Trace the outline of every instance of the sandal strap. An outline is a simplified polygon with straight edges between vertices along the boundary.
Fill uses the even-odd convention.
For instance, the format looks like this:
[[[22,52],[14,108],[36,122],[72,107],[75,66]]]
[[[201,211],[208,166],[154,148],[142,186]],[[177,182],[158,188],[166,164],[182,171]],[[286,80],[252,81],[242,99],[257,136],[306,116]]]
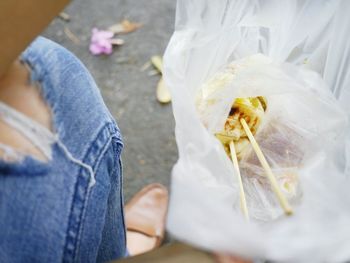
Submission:
[[[127,231],[136,232],[144,235],[149,237],[162,238],[161,234],[155,234],[155,231],[151,230],[151,231],[148,229],[138,227],[140,226],[131,227],[133,226],[128,226],[127,229]]]

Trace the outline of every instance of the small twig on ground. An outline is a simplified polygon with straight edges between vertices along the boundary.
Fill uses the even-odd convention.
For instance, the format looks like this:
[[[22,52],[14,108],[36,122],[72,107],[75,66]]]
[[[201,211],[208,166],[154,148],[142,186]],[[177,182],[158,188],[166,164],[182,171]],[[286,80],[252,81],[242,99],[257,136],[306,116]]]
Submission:
[[[78,37],[67,27],[65,27],[64,30],[64,32],[69,39],[75,44],[79,45],[80,43],[80,41]]]
[[[63,20],[67,22],[69,22],[71,18],[70,17],[67,13],[63,12],[59,13],[58,17]]]

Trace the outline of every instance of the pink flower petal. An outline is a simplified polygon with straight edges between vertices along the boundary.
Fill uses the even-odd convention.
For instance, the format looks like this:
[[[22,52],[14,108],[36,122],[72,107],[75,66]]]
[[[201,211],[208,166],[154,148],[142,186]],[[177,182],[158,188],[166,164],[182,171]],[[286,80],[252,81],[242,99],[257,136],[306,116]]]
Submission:
[[[112,37],[113,39],[114,33],[109,31],[98,30],[97,28],[93,28],[92,31],[91,41],[90,46],[90,52],[95,55],[102,54],[111,54],[113,50]]]
[[[111,54],[113,50],[112,47],[107,47],[103,49],[103,53],[108,55]]]
[[[102,54],[102,51],[100,47],[96,45],[92,44],[89,46],[89,48],[90,52],[94,55],[97,55]]]

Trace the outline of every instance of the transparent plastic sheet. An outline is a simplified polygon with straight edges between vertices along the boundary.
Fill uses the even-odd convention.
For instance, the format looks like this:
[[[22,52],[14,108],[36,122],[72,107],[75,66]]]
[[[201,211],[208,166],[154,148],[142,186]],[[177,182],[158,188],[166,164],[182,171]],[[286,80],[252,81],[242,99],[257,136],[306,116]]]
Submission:
[[[177,6],[176,28],[165,54],[164,67],[165,80],[171,91],[176,125],[176,138],[179,151],[179,159],[173,170],[169,213],[167,227],[169,232],[178,239],[209,250],[233,253],[255,259],[265,259],[294,262],[335,262],[350,259],[350,212],[348,208],[350,203],[349,182],[345,175],[349,165],[345,153],[350,151],[345,142],[348,138],[347,109],[350,96],[347,86],[350,80],[348,67],[350,22],[346,12],[349,2],[343,1],[269,1],[179,0]],[[249,222],[245,221],[239,206],[239,190],[233,167],[221,144],[213,135],[223,124],[234,98],[248,96],[266,96],[268,103],[268,109],[256,136],[274,172],[280,180],[292,180],[296,174],[298,183],[291,199],[295,214],[290,217],[285,217],[273,194],[261,181],[263,172],[252,152],[240,162],[249,209],[254,218]],[[208,83],[219,74],[230,71],[231,65],[234,73],[219,77],[222,89],[209,92]],[[279,155],[278,146],[287,143],[291,151],[289,156]],[[215,103],[208,106],[203,98],[214,99]],[[343,42],[335,41],[338,31],[343,35],[337,38]],[[291,179],[280,175],[291,174]]]

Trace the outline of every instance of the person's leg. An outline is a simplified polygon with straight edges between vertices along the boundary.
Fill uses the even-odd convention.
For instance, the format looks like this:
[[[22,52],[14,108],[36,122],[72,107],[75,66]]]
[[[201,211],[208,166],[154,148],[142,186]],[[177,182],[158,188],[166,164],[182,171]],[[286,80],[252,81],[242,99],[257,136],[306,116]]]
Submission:
[[[0,222],[0,261],[11,262],[33,261],[38,262],[59,262],[64,261],[101,262],[122,257],[127,255],[123,207],[120,152],[122,148],[120,132],[105,106],[93,80],[81,63],[65,49],[46,39],[39,37],[23,54],[20,61],[16,61],[6,75],[0,79]],[[129,233],[128,241],[131,254],[142,253],[159,246],[164,236],[164,224],[167,207],[167,189],[158,185],[143,190],[131,200],[127,210]]]
[[[120,155],[122,147],[120,132],[105,106],[93,80],[85,68],[74,56],[61,47],[46,39],[39,38],[25,51],[21,58],[22,63],[16,62],[11,70],[0,82],[0,225],[0,262],[44,262],[79,261],[86,262],[105,261],[125,256],[126,251],[126,242],[123,209]],[[30,66],[30,72],[22,65]]]
[[[41,97],[40,94],[39,88],[28,81],[30,72],[26,66],[17,59],[12,65],[5,76],[0,79],[0,102],[1,102],[24,114],[48,129],[51,130],[51,113],[47,105]],[[0,120],[0,142],[11,147],[24,154],[32,155],[41,160],[45,160],[46,158],[40,150],[29,140],[16,129],[7,124],[1,117]],[[5,154],[4,149],[0,150],[0,157],[5,158]]]

